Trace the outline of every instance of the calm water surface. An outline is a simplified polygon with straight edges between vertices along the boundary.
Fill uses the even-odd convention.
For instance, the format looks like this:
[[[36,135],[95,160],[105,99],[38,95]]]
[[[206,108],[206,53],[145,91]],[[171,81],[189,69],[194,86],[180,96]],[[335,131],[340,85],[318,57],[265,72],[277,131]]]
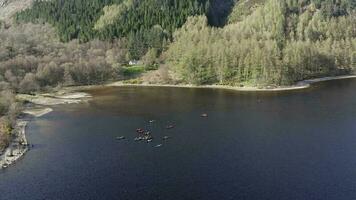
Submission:
[[[356,199],[356,80],[344,80],[320,84],[308,90],[276,93],[244,93],[213,89],[153,88],[126,87],[101,89],[89,91],[95,96],[89,103],[56,107],[54,112],[31,122],[27,130],[28,139],[35,146],[26,156],[15,165],[0,172],[0,200],[83,199],[182,200],[189,199],[196,200],[205,199],[220,200],[224,199],[263,200],[351,200]],[[155,139],[151,144],[134,142],[135,129],[140,127],[151,130]],[[176,125],[174,129],[166,130],[165,126],[172,123]],[[166,135],[171,136],[170,140],[164,142],[161,138]],[[209,118],[200,118],[201,113],[209,113]],[[126,140],[118,141],[114,138],[124,135]],[[153,147],[160,143],[164,144],[159,148]],[[152,119],[157,121],[152,124],[147,122]]]

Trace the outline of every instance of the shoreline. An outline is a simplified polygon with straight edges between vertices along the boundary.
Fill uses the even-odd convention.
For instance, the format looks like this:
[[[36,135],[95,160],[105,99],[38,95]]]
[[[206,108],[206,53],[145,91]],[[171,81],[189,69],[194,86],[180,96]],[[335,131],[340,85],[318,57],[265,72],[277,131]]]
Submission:
[[[70,92],[66,91],[66,88],[56,93],[48,93],[32,95],[23,94],[19,94],[18,93],[17,98],[23,101],[26,101],[36,105],[43,106],[51,106],[65,104],[69,104],[80,103],[92,97],[90,94],[83,92]]]
[[[113,87],[133,86],[146,87],[161,87],[184,88],[200,88],[205,89],[203,88],[218,89],[223,89],[239,91],[246,92],[264,92],[283,91],[300,90],[310,88],[312,84],[316,83],[321,82],[336,80],[356,78],[356,75],[344,75],[342,76],[336,76],[319,78],[311,79],[300,81],[295,84],[291,86],[283,86],[271,88],[264,88],[252,87],[248,86],[246,87],[242,87],[223,85],[200,85],[202,86],[196,85],[186,84],[181,85],[165,84],[148,84],[150,83],[134,84],[124,83],[121,81],[115,82],[108,84],[104,86]]]
[[[85,90],[97,87],[122,87],[126,86],[147,87],[160,87],[183,88],[196,88],[225,89],[246,92],[262,92],[285,91],[307,89],[313,84],[326,81],[346,79],[356,78],[356,75],[345,75],[343,76],[325,77],[305,80],[297,82],[296,85],[271,88],[243,87],[216,85],[205,85],[201,86],[191,85],[155,84],[142,83],[144,84],[128,84],[121,81],[110,83],[105,85],[79,86],[67,87],[55,93],[51,93],[32,95],[18,94],[17,98],[21,100],[30,102],[32,105],[26,108],[23,112],[24,114],[29,115],[35,118],[45,115],[53,111],[49,106],[66,104],[81,103],[92,97],[91,95],[85,92],[75,92],[81,90]],[[29,145],[26,136],[26,129],[28,122],[32,119],[28,119],[18,118],[13,132],[13,139],[7,148],[2,153],[0,156],[0,168],[5,169],[22,157],[29,149]]]
[[[18,94],[17,98],[23,101],[27,101],[31,103],[31,105],[26,107],[22,112],[24,114],[29,116],[31,118],[21,117],[16,120],[16,124],[12,132],[12,139],[8,147],[3,150],[0,155],[0,169],[6,169],[11,165],[24,156],[29,149],[29,144],[26,137],[26,128],[31,119],[43,116],[53,111],[53,110],[50,106],[65,104],[81,103],[85,101],[85,99],[91,98],[90,94],[82,92],[66,91],[68,90],[64,89],[59,92],[51,94],[42,94],[32,95]]]

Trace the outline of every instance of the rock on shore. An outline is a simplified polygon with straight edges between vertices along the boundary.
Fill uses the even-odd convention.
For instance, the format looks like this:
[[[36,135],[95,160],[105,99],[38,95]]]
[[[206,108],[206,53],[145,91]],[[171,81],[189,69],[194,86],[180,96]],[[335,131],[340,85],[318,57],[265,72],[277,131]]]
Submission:
[[[13,137],[12,141],[9,145],[9,146],[0,156],[0,168],[6,168],[17,160],[21,157],[27,152],[28,148],[28,143],[25,134],[25,130],[27,125],[27,121],[19,120],[18,120],[14,129],[12,133],[12,137]]]

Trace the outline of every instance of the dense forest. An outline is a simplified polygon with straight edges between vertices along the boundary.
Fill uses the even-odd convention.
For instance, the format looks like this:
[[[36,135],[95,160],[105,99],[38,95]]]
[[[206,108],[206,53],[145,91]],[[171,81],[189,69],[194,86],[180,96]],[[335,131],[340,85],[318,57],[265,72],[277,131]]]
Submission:
[[[139,59],[152,48],[156,48],[159,54],[167,43],[167,41],[172,40],[172,35],[175,30],[183,25],[189,16],[202,15],[207,15],[209,19],[209,24],[216,26],[220,26],[224,25],[235,0],[218,1],[220,0],[104,0],[86,0],[66,1],[60,0],[46,1],[36,0],[31,8],[17,14],[15,18],[17,22],[46,22],[52,24],[56,29],[61,41],[67,42],[73,39],[77,39],[81,42],[87,42],[96,38],[103,40],[108,40],[125,37],[129,40],[130,55],[132,59]]]
[[[223,28],[216,28],[209,26],[207,18],[203,16],[190,17],[185,25],[174,34],[174,41],[167,52],[167,63],[171,68],[173,79],[177,82],[200,84],[215,84],[213,83],[236,85],[288,85],[300,80],[316,77],[345,74],[351,73],[355,69],[356,55],[355,3],[351,1],[316,1],[289,1],[269,0],[264,2],[258,1],[257,5],[248,7],[254,8],[251,14],[237,16],[235,12],[241,8],[242,4],[237,4],[233,11],[233,20]]]
[[[16,19],[19,22],[36,22],[43,21],[52,24],[57,30],[61,41],[67,42],[73,39],[77,39],[81,42],[87,42],[96,38],[103,40],[125,37],[130,41],[129,48],[131,48],[131,55],[133,59],[138,59],[144,55],[149,49],[154,47],[161,49],[176,29],[185,23],[188,16],[205,14],[209,7],[208,1],[204,0],[139,0],[85,0],[65,1],[61,0],[45,1],[36,0],[33,7],[17,14]]]
[[[111,0],[103,1],[95,0],[85,1],[81,0],[71,1],[53,0],[55,1],[35,1],[33,7],[17,14],[16,22],[48,22],[55,27],[61,41],[67,42],[77,38],[81,44],[97,38],[106,41],[121,37],[126,39],[127,58],[136,60],[149,58],[151,64],[158,64],[157,60],[162,57],[165,64],[169,66],[171,77],[174,82],[179,82],[199,84],[210,84],[217,83],[222,84],[285,85],[300,80],[313,77],[351,73],[355,64],[355,2],[351,0],[288,0],[284,1],[264,0],[217,1],[199,0]]]
[[[134,82],[142,82],[182,84],[221,84],[243,86],[247,85],[259,87],[287,85],[293,84],[297,81],[309,78],[353,73],[356,63],[356,2],[352,0],[230,0],[223,1],[215,0],[61,0],[42,1],[36,0],[31,7],[14,15],[14,24],[0,23],[0,150],[8,144],[12,127],[21,109],[21,104],[15,100],[16,93],[26,93],[30,94],[63,86],[101,84],[111,80],[120,80],[136,78],[139,73],[146,72]],[[133,60],[140,60],[139,64],[134,66],[127,64]]]

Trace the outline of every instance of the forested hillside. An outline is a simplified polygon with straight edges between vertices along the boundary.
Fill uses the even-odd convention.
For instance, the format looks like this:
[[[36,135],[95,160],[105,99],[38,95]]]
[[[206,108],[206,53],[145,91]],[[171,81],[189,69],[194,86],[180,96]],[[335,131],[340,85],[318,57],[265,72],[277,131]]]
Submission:
[[[174,40],[167,53],[167,61],[172,73],[173,79],[179,82],[199,84],[211,84],[216,83],[238,85],[244,84],[255,85],[285,85],[292,84],[296,81],[309,78],[350,73],[355,69],[356,55],[355,2],[350,0],[340,1],[304,1],[290,1],[268,0],[264,2],[258,1],[256,6],[247,6],[252,9],[251,14],[242,14],[223,28],[213,28],[209,26],[205,16],[190,17],[185,25],[175,33]],[[241,4],[236,4],[230,20],[236,17],[236,10],[240,10]]]
[[[224,2],[213,0],[110,0],[103,1],[97,0],[80,0],[72,1],[54,0],[52,1],[35,1],[33,7],[17,14],[15,18],[18,23],[29,22],[48,22],[54,26],[61,41],[68,42],[76,38],[81,44],[96,39],[112,42],[116,38],[121,38],[120,51],[125,53],[120,62],[124,63],[131,59],[141,59],[146,66],[163,64],[169,68],[171,81],[198,84],[207,84],[218,83],[223,84],[284,85],[308,78],[332,75],[352,73],[355,66],[355,2],[351,0],[288,0],[284,1],[270,0],[229,0]]]
[[[73,39],[79,39],[80,42],[87,42],[93,39],[98,38],[104,40],[123,37],[128,38],[132,58],[137,59],[141,57],[152,47],[157,48],[161,51],[176,29],[182,26],[189,16],[200,15],[207,15],[209,19],[210,24],[216,26],[223,26],[235,1],[235,0],[145,0],[87,0],[65,1],[60,0],[44,1],[38,0],[33,3],[32,8],[27,9],[23,12],[19,12],[15,17],[17,22],[47,22],[51,24],[56,28],[61,41],[67,42]]]
[[[34,22],[43,21],[52,24],[57,30],[61,41],[67,42],[73,39],[79,39],[80,42],[87,42],[96,38],[107,40],[124,37],[128,38],[130,42],[129,48],[132,48],[131,54],[132,58],[138,59],[146,53],[148,48],[155,47],[162,48],[163,42],[169,38],[175,29],[184,24],[188,16],[205,14],[209,8],[209,4],[207,0],[112,0],[87,0],[65,1],[61,0],[43,1],[38,0],[34,2],[33,7],[17,14],[15,19],[19,22]]]

